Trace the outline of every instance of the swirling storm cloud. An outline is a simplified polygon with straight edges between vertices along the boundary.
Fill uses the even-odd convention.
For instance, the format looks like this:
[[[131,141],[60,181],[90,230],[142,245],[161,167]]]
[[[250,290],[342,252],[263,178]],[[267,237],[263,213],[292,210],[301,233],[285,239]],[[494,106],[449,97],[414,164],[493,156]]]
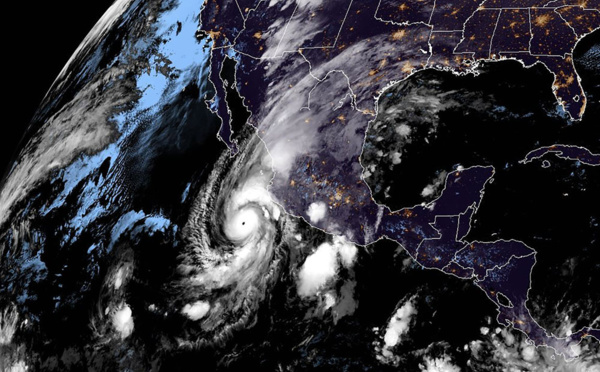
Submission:
[[[379,39],[385,54],[396,50],[384,36],[363,42],[317,68],[303,55],[293,56],[284,49],[296,42],[288,35],[275,45],[271,38],[290,28],[324,24],[317,15],[282,23],[280,18],[256,21],[264,30],[236,43],[264,47],[269,58],[254,58],[226,45],[223,34],[206,26],[233,7],[247,20],[261,5],[280,12],[323,11],[321,1],[224,2],[222,7],[199,1],[117,0],[82,43],[55,82],[30,125],[28,136],[0,187],[0,369],[10,371],[174,371],[219,370],[507,371],[514,367],[530,371],[598,371],[600,346],[594,335],[600,325],[598,298],[591,290],[600,278],[590,247],[597,241],[598,210],[580,207],[576,223],[586,220],[571,251],[555,254],[549,241],[564,238],[546,230],[552,239],[509,229],[494,231],[480,221],[494,225],[501,214],[482,201],[488,193],[499,198],[508,190],[519,201],[520,177],[569,180],[546,188],[585,199],[597,189],[600,167],[552,155],[523,162],[543,126],[548,142],[568,137],[576,145],[596,153],[600,146],[591,134],[591,119],[572,121],[549,90],[529,91],[548,79],[547,71],[504,62],[466,77],[440,71],[423,71],[388,86],[371,113],[357,97],[344,70],[322,70],[359,55],[370,61],[369,48]],[[503,282],[492,288],[468,273],[468,255],[445,264],[434,247],[473,247],[498,241],[524,253],[508,255],[506,265],[494,265],[481,276],[503,277],[499,269],[529,260],[537,262],[530,279],[513,298],[503,293]],[[509,118],[520,124],[515,149],[493,154],[475,128],[457,125],[474,117],[499,133]],[[597,43],[578,56],[580,70],[592,75],[599,67]],[[585,86],[591,118],[598,113],[599,90]],[[260,76],[254,96],[244,94],[248,76]],[[557,272],[559,292],[537,279]],[[509,216],[529,215],[511,204],[504,213]],[[402,53],[418,48],[420,41],[404,42]],[[447,144],[463,141],[463,150],[449,153]],[[469,181],[482,186],[469,194],[462,188]],[[335,144],[325,158],[319,142]],[[527,328],[508,317],[522,316]],[[306,93],[305,101],[294,99],[296,92]],[[329,127],[311,127],[317,118]],[[531,196],[532,204],[548,202]],[[416,49],[417,58],[428,51]]]

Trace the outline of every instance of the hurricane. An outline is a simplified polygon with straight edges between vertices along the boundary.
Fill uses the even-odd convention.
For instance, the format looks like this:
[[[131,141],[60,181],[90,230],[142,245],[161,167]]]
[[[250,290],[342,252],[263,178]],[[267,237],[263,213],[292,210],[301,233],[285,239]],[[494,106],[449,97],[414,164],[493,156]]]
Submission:
[[[0,183],[0,371],[38,371],[262,371],[266,372],[341,371],[500,372],[516,368],[529,371],[598,371],[600,348],[600,269],[597,258],[600,216],[595,200],[600,182],[600,143],[598,139],[600,56],[598,7],[592,2],[552,1],[517,9],[502,2],[434,1],[286,0],[118,0],[110,7],[68,61],[39,106]]]
[[[288,218],[272,198],[267,189],[272,177],[271,159],[260,140],[252,138],[242,145],[238,156],[232,158],[228,152],[223,153],[205,185],[200,191],[191,209],[189,219],[182,232],[185,245],[178,270],[182,277],[180,284],[185,290],[185,297],[190,301],[181,311],[194,322],[193,327],[198,329],[201,335],[197,340],[190,340],[191,344],[201,344],[223,341],[232,336],[235,331],[255,322],[256,312],[269,295],[269,291],[277,280],[286,259],[292,232]]]

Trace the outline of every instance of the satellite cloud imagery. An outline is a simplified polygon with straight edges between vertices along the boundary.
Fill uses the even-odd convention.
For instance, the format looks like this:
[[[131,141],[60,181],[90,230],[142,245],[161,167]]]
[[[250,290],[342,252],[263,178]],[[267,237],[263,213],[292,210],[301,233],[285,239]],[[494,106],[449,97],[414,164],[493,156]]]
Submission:
[[[592,0],[407,0],[116,0],[88,34],[44,97],[0,185],[0,369],[8,371],[142,371],[243,370],[282,371],[600,371],[600,228],[600,209],[595,201],[600,185],[600,2]]]

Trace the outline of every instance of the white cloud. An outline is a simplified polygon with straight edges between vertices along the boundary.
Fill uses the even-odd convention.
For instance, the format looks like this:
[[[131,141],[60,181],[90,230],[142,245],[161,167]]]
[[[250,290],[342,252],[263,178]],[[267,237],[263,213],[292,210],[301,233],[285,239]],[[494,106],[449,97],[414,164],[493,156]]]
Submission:
[[[25,372],[29,370],[28,366],[26,365],[24,361],[19,361],[15,363],[6,371],[9,372]]]
[[[115,276],[114,287],[115,289],[119,289],[123,283],[123,282],[125,278],[125,269],[124,267],[120,267]]]
[[[114,313],[112,318],[112,322],[115,329],[121,334],[121,338],[125,338],[129,336],[133,331],[134,325],[132,316],[132,312],[131,308],[127,305],[125,305],[119,310]]]
[[[399,365],[400,357],[394,353],[394,348],[401,342],[403,337],[408,331],[413,318],[417,313],[414,302],[416,296],[414,296],[408,300],[399,308],[395,312],[391,317],[385,329],[384,328],[382,337],[378,327],[374,328],[375,333],[381,337],[380,339],[375,342],[375,350],[377,354],[376,358],[381,362],[390,365]]]
[[[555,354],[555,349],[548,347],[536,347],[520,332],[507,328],[503,328],[483,335],[483,340],[472,341],[469,345],[472,360],[488,365],[493,366],[498,370],[507,371],[554,372],[600,372],[600,357],[594,344],[584,342],[570,346],[570,351],[575,353],[579,358],[567,362],[564,357]],[[482,354],[481,350],[488,350]]]
[[[500,333],[502,334],[504,338],[504,343],[505,341],[506,345],[511,346],[515,343],[515,338],[513,334],[509,332],[506,328],[502,330],[501,331],[498,327],[496,330],[496,334]]]
[[[389,350],[391,348],[397,345],[400,341],[402,336],[408,331],[410,323],[413,317],[417,312],[411,299],[405,303],[402,307],[400,307],[392,317],[389,322],[384,336],[385,348]]]
[[[575,344],[570,346],[571,351],[574,355],[578,357],[581,354],[582,348],[580,345],[581,344]],[[599,372],[600,372],[600,364],[599,367]]]
[[[267,43],[262,57],[281,57],[284,52],[294,52],[311,40],[321,32],[326,26],[328,20],[327,15],[316,9],[324,0],[296,0],[297,7],[292,18],[278,18],[270,24],[267,31],[262,34],[262,38]],[[278,61],[270,61],[274,64],[270,68],[276,69],[278,65]],[[289,1],[283,6],[282,10],[294,3]],[[271,0],[270,7],[273,1]]]
[[[300,296],[304,297],[316,294],[327,282],[335,276],[338,266],[337,250],[330,243],[322,243],[312,255],[308,256],[300,270],[299,275],[298,292]]]
[[[334,306],[336,302],[337,298],[336,297],[335,291],[331,290],[333,291],[328,291],[324,296],[324,306],[323,306],[325,310],[330,308]]]
[[[298,166],[297,161],[307,155],[314,155],[322,149],[325,133],[321,133],[321,124],[331,120],[332,106],[337,106],[341,98],[347,97],[343,111],[351,110],[352,104],[347,77],[340,72],[327,73],[335,67],[325,71],[321,70],[315,74],[323,77],[327,74],[328,78],[319,83],[309,72],[308,66],[302,57],[296,56],[297,73],[291,73],[289,77],[273,84],[269,89],[264,110],[256,116],[260,123],[261,132],[260,136],[266,145],[273,160],[273,166],[276,173],[274,182],[275,188],[281,182],[287,186],[290,181],[291,170]],[[344,147],[331,149],[330,153],[333,158],[346,160],[350,158],[348,153],[359,154],[362,147],[362,141],[348,143],[344,142]],[[352,136],[359,136],[354,133],[359,120],[351,120],[348,116],[347,125],[341,128],[336,126],[336,136],[342,138],[345,134],[339,130],[350,131]],[[274,72],[281,73],[281,68],[269,68]],[[269,60],[270,64],[279,60]],[[295,81],[291,89],[289,84]],[[334,131],[333,127],[327,131]]]
[[[227,219],[227,223],[224,224],[224,232],[228,238],[234,242],[241,242],[253,234],[258,228],[261,222],[261,218],[256,208],[245,208],[233,213],[232,217]]]
[[[450,359],[446,354],[441,358],[434,358],[424,357],[424,364],[420,364],[421,371],[426,372],[460,372],[460,368],[453,364],[452,364]]]
[[[399,135],[403,137],[408,137],[411,133],[412,130],[411,127],[404,123],[399,125],[395,128],[395,132]]]
[[[349,281],[344,284],[340,290],[340,297],[338,302],[335,306],[333,310],[334,322],[336,322],[340,319],[345,316],[354,314],[358,304],[354,298],[354,291],[357,283],[353,281]]]
[[[357,247],[353,244],[348,242],[343,236],[334,236],[331,243],[327,242],[320,245],[315,252],[308,256],[300,270],[298,277],[298,294],[303,297],[314,295],[328,283],[336,274],[341,264],[346,268],[351,268],[355,262],[358,251]]]
[[[197,320],[201,319],[206,316],[210,309],[210,304],[206,302],[202,301],[198,301],[193,304],[186,304],[182,310],[182,313],[192,320]]]
[[[422,190],[421,195],[421,196],[426,197],[431,196],[435,191],[434,185],[428,185]]]
[[[357,247],[353,244],[346,241],[343,236],[335,236],[333,239],[334,246],[337,249],[340,256],[341,263],[347,268],[351,268],[356,258],[356,256],[358,251]]]
[[[296,0],[296,4],[297,3],[299,7],[304,7],[308,6],[312,8],[315,8],[322,4],[323,0]]]
[[[532,345],[528,345],[523,348],[521,352],[522,356],[525,361],[532,362],[536,360],[537,359],[537,355],[535,346]]]
[[[0,345],[7,345],[11,343],[13,337],[17,327],[18,318],[18,314],[14,306],[9,305],[9,307],[5,308],[0,314]]]
[[[327,205],[323,202],[316,202],[311,204],[306,212],[309,218],[311,223],[317,223],[322,220],[326,216],[327,210]]]
[[[91,31],[88,33],[83,41],[77,48],[65,65],[59,74],[55,82],[60,84],[56,89],[60,90],[65,82],[69,80],[66,76],[68,72],[72,70],[72,64],[79,58],[95,48],[105,35],[112,29],[114,24],[119,21],[121,15],[128,9],[132,0],[118,0],[113,3],[93,27]],[[96,69],[90,66],[90,70],[95,70]]]
[[[258,162],[258,167],[249,169],[250,173],[239,176],[238,180],[242,180],[230,191],[223,208],[225,218],[222,227],[224,233],[228,239],[238,246],[242,246],[250,243],[255,244],[260,238],[266,224],[270,224],[271,220],[278,220],[281,212],[266,189],[271,179],[271,173],[262,171],[271,167],[270,158],[260,156],[262,148],[258,150],[254,161]]]
[[[422,198],[423,197],[428,197],[432,196],[443,186],[447,173],[448,172],[443,171],[433,180],[431,184],[425,186],[421,193]]]
[[[23,148],[16,164],[5,180],[4,184],[0,191],[0,224],[4,222],[13,207],[38,185],[52,175],[53,170],[64,167],[72,163],[83,153],[95,153],[104,148],[113,141],[116,130],[107,118],[113,114],[115,108],[128,102],[132,98],[117,84],[112,91],[101,99],[94,98],[100,86],[105,83],[106,75],[99,79],[95,79],[80,90],[70,103],[65,105],[59,112],[50,118],[46,122]],[[73,176],[80,176],[85,173],[80,171]],[[86,170],[92,167],[81,167]]]

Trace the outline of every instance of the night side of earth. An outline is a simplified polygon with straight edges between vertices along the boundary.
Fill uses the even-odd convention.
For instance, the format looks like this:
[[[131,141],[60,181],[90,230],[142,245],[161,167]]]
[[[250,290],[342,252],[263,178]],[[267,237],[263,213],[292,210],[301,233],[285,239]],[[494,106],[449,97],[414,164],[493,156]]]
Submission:
[[[240,370],[253,367],[266,371],[338,370],[455,372],[460,371],[597,371],[600,364],[600,228],[600,210],[595,201],[600,188],[600,2],[593,0],[464,0],[460,1],[274,0],[117,0],[87,37],[52,86],[29,127],[22,147],[0,186],[0,367],[6,371],[51,370]]]

